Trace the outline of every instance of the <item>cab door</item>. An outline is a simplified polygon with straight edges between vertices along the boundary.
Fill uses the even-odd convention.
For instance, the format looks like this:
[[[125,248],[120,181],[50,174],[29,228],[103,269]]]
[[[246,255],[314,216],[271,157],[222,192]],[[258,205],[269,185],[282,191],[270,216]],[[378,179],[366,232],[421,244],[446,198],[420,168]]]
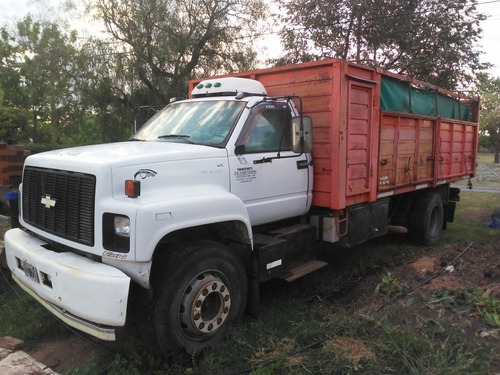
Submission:
[[[286,103],[274,103],[264,102],[254,107],[236,142],[234,153],[229,156],[231,179],[231,192],[243,200],[247,208],[252,224],[257,225],[303,214],[308,211],[311,201],[310,196],[312,189],[312,169],[309,154],[297,154],[292,151],[291,122],[291,112]]]

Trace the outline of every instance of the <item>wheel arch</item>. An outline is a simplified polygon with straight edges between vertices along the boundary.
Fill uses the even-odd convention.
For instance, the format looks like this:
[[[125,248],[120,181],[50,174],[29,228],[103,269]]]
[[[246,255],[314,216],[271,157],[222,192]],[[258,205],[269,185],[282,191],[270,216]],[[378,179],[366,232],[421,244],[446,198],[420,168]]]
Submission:
[[[164,261],[169,259],[175,256],[175,251],[171,251],[176,245],[195,241],[206,240],[216,242],[224,245],[228,247],[229,251],[233,251],[242,257],[247,253],[251,253],[252,247],[252,241],[246,225],[242,222],[237,220],[230,221],[211,223],[179,229],[168,233],[159,241],[153,253],[152,259],[153,267],[155,267],[156,261],[160,258]]]
[[[230,241],[248,244],[252,247],[252,228],[246,207],[238,197],[226,191],[210,191],[195,196],[173,197],[165,201],[152,203],[145,205],[137,212],[135,233],[136,261],[152,261],[156,253],[168,243],[175,243],[175,239],[184,237],[194,238],[201,233],[206,233],[208,229],[215,230],[224,241]]]
[[[450,189],[449,184],[445,184],[432,188],[419,190],[403,194],[399,194],[392,197],[391,198],[389,213],[390,217],[390,224],[396,225],[409,226],[413,215],[419,200],[422,196],[430,194],[435,194],[440,197],[443,205],[444,212],[446,213],[447,206],[449,202]],[[443,224],[445,225],[446,221],[446,217]]]

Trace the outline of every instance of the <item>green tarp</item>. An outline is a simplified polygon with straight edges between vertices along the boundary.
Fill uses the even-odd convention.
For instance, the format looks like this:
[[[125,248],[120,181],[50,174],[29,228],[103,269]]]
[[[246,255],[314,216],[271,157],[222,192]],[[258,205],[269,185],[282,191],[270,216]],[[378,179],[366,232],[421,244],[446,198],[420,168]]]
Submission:
[[[469,117],[469,109],[467,105],[463,104],[457,99],[432,91],[427,91],[418,89],[405,82],[389,77],[383,75],[381,83],[381,108],[384,110],[430,116],[439,116],[444,118],[462,120],[467,121]]]

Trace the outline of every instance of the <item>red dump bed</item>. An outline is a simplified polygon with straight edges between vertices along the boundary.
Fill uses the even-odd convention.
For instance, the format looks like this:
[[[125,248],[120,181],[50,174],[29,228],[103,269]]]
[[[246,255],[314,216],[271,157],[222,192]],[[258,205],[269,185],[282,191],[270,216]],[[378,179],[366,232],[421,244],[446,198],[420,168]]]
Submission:
[[[314,192],[313,205],[335,209],[342,209],[353,204],[376,201],[378,198],[456,181],[475,174],[478,130],[479,101],[401,76],[340,60],[335,59],[325,61],[259,70],[231,75],[259,80],[266,87],[268,96],[298,95],[303,98],[303,113],[312,117],[313,121]],[[200,81],[190,82],[190,90]]]

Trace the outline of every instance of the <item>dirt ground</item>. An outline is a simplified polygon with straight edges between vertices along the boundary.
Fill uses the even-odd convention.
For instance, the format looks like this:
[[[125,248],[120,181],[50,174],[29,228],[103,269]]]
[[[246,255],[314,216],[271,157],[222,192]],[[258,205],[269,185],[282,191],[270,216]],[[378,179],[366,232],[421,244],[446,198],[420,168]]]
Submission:
[[[426,317],[430,318],[437,314],[442,316],[445,312],[441,308],[436,311],[429,309],[426,300],[416,297],[423,293],[427,295],[435,291],[444,289],[454,291],[471,289],[477,287],[483,291],[488,291],[490,296],[500,298],[500,244],[480,244],[458,243],[439,247],[430,248],[424,253],[419,255],[411,254],[405,254],[393,259],[390,264],[384,264],[380,270],[361,279],[359,283],[346,292],[342,297],[335,297],[330,303],[351,307],[358,312],[363,310],[368,311],[384,308],[381,304],[381,298],[376,296],[374,292],[376,285],[380,283],[381,277],[389,272],[397,278],[399,284],[404,286],[408,292],[405,296],[406,300],[413,300],[412,304],[407,304],[405,317],[407,321],[415,318],[415,324],[419,324],[418,320]],[[57,372],[61,372],[82,365],[92,360],[95,352],[95,347],[93,343],[74,334],[69,338],[58,341],[40,343],[30,354],[37,360],[47,365]],[[472,340],[486,339],[487,334],[478,336],[478,332],[484,324],[479,316],[467,315],[468,327],[465,333]],[[464,318],[455,313],[457,324]]]
[[[382,274],[389,272],[397,277],[400,284],[415,290],[410,293],[443,289],[452,290],[465,290],[477,287],[484,291],[489,291],[491,296],[500,298],[500,244],[457,243],[444,246],[431,248],[423,254],[418,255],[408,254],[402,255],[384,267]],[[381,273],[376,273],[363,279],[344,299],[353,301],[363,299],[363,295],[374,295],[375,286],[381,281]],[[373,299],[376,304],[380,303],[380,299]]]
[[[94,349],[94,345],[89,341],[81,337],[75,335],[65,339],[55,341],[41,342],[34,350],[29,353],[33,358],[51,368],[53,371],[60,372],[84,365],[93,359]]]
[[[471,299],[471,290],[478,288],[481,294],[487,292],[490,297],[500,298],[500,244],[458,243],[429,249],[426,253],[419,255],[404,255],[384,266],[383,269],[362,279],[359,284],[336,302],[358,314],[369,314],[375,311],[383,311],[392,324],[409,327],[414,331],[419,331],[428,321],[448,333],[456,329],[460,330],[464,342],[473,343],[477,346],[484,346],[488,340],[493,348],[492,358],[500,359],[500,340],[498,327],[489,326],[484,319],[474,308],[475,304]],[[399,284],[405,287],[402,296],[385,301],[373,293],[376,287],[388,272],[396,277]],[[404,315],[400,308],[391,310],[392,303],[404,306]]]

